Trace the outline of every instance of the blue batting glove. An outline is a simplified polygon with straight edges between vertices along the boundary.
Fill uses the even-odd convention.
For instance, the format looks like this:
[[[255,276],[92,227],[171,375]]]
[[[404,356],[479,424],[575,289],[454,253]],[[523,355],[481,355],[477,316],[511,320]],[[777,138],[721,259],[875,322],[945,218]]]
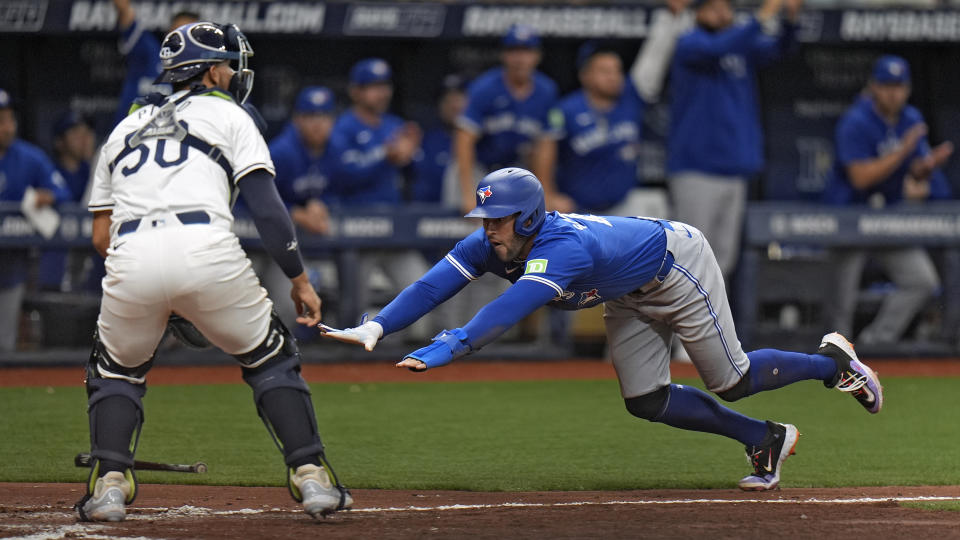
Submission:
[[[460,328],[450,331],[444,330],[433,338],[433,343],[406,355],[403,359],[411,358],[421,362],[426,366],[424,369],[408,368],[412,371],[417,372],[436,367],[440,367],[448,364],[455,359],[463,356],[471,352],[472,348],[468,342],[468,335]]]

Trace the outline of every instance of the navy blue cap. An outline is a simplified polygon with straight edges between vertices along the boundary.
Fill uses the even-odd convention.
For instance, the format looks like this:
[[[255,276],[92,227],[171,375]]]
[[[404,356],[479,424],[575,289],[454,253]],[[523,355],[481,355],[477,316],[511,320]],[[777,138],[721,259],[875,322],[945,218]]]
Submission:
[[[334,111],[335,107],[335,99],[333,93],[329,88],[322,86],[310,86],[302,89],[298,95],[294,105],[294,112],[310,114],[313,113],[329,113]]]
[[[617,51],[607,42],[596,40],[588,40],[581,45],[578,49],[576,59],[576,67],[578,71],[583,69],[590,60],[590,59],[599,54],[610,53],[618,55]]]
[[[886,55],[879,58],[874,64],[872,74],[872,80],[882,84],[909,84],[911,79],[910,67],[906,60],[901,57],[893,55]]]
[[[356,85],[364,85],[368,84],[390,82],[392,77],[392,71],[388,63],[384,60],[380,58],[369,58],[360,61],[353,65],[350,71],[349,76],[350,83]]]
[[[505,48],[540,48],[540,38],[538,32],[531,26],[524,24],[513,24],[502,38],[502,46]]]
[[[80,125],[85,125],[92,128],[92,125],[90,121],[82,115],[74,111],[68,110],[61,114],[53,125],[53,137],[59,137],[75,126]]]
[[[0,109],[13,108],[13,102],[12,98],[8,92],[0,87]]]
[[[689,4],[690,9],[695,10],[696,10],[708,2],[708,0],[692,0]]]
[[[465,92],[468,85],[468,80],[460,74],[452,73],[443,77],[441,84],[441,93],[444,93],[454,91]]]

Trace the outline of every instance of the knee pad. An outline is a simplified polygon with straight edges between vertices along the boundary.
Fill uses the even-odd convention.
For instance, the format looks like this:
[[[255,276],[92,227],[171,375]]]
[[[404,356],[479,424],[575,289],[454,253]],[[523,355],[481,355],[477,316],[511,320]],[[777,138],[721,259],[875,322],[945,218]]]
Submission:
[[[299,351],[295,340],[291,333],[279,318],[275,311],[271,313],[271,319],[266,338],[258,346],[246,353],[233,356],[244,368],[250,369],[257,368],[269,360],[276,357],[291,357],[296,356],[299,360]],[[297,371],[299,372],[299,365]]]
[[[749,372],[743,375],[740,380],[732,387],[724,391],[715,394],[725,401],[729,402],[733,402],[749,395],[750,387],[750,375]]]
[[[131,368],[120,365],[112,359],[99,339],[98,331],[95,331],[93,348],[86,369],[86,378],[85,382],[88,399],[88,411],[91,439],[91,453],[90,476],[88,480],[88,493],[92,494],[95,483],[99,475],[100,460],[107,460],[116,462],[126,466],[124,473],[131,485],[131,492],[126,503],[131,504],[137,495],[136,478],[133,470],[135,454],[144,418],[142,400],[146,392],[145,376],[152,365],[153,357],[143,365]],[[123,451],[102,447],[98,437],[98,424],[108,411],[102,409],[104,400],[112,397],[118,397],[128,400],[134,405],[136,417],[134,432],[127,450]]]
[[[624,399],[625,405],[629,413],[639,418],[652,421],[660,415],[668,402],[669,390],[669,384],[649,393],[636,397]]]

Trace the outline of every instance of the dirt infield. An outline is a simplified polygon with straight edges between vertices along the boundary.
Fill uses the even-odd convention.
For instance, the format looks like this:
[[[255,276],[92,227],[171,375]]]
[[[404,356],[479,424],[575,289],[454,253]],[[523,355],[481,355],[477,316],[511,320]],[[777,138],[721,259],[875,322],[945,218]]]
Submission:
[[[331,538],[709,538],[713,539],[788,538],[960,538],[960,512],[922,510],[901,507],[899,501],[934,498],[960,499],[960,487],[796,489],[751,494],[730,490],[678,491],[478,493],[474,492],[355,490],[355,509],[318,521],[303,513],[282,488],[261,488],[143,485],[139,499],[129,508],[127,521],[122,523],[79,523],[70,507],[80,495],[79,484],[0,484],[0,537],[21,536],[32,538],[285,538],[316,537]]]
[[[506,380],[584,379],[611,379],[616,377],[612,364],[594,360],[572,360],[555,362],[508,362],[504,361],[464,362],[419,374],[394,367],[391,363],[361,364],[304,364],[303,376],[310,382],[357,382],[497,381]],[[185,384],[242,383],[240,368],[233,366],[156,366],[148,374],[148,384]],[[80,367],[38,367],[34,368],[0,368],[0,387],[33,386],[81,386],[85,370]],[[870,360],[870,365],[882,376],[960,376],[960,360]],[[691,364],[673,363],[670,369],[675,378],[696,377],[697,373]]]

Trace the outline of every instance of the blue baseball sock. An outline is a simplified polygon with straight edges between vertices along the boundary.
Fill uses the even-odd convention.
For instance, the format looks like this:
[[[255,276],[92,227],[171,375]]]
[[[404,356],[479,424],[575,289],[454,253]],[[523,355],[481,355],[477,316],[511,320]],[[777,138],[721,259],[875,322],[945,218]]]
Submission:
[[[664,409],[653,421],[666,424],[676,428],[718,434],[737,440],[747,446],[761,444],[767,433],[767,424],[763,421],[754,419],[741,414],[720,404],[705,392],[693,387],[671,384],[669,388],[668,402]]]
[[[759,392],[779,388],[803,380],[831,380],[837,371],[836,363],[832,358],[817,354],[810,354],[782,351],[774,349],[761,349],[748,353],[750,367],[748,374],[750,386],[748,396]]]

